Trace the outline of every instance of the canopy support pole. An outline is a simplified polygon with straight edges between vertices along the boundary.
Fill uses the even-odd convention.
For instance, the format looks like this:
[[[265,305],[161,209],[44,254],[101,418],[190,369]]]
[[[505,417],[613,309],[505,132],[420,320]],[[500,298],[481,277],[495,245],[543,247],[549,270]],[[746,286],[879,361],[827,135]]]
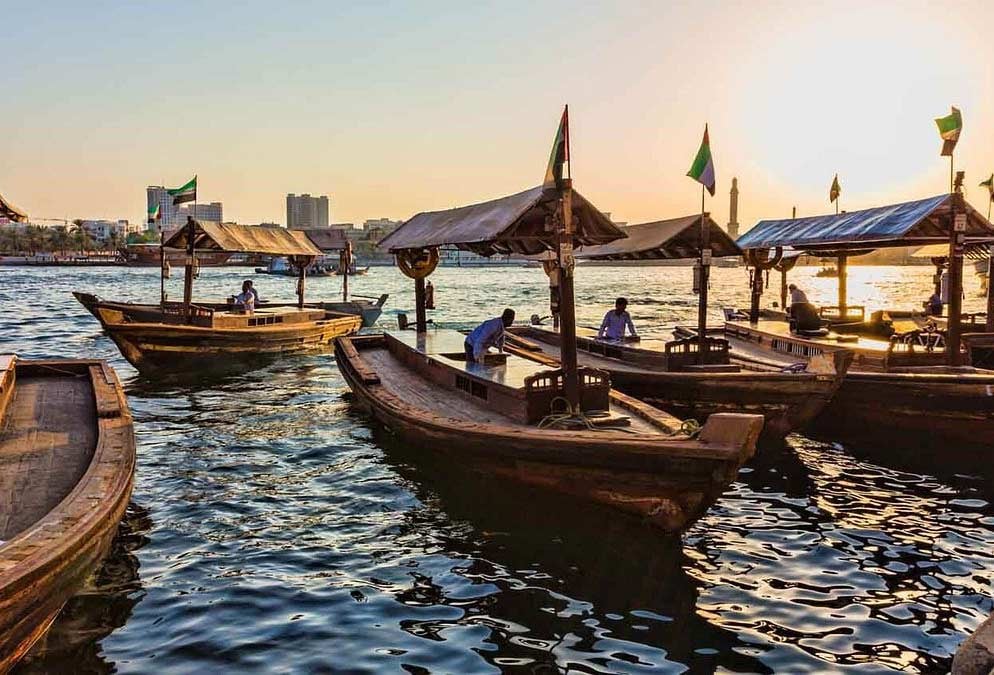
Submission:
[[[787,281],[787,268],[783,267],[780,270],[780,299],[781,307],[786,313],[787,303],[788,286]]]
[[[946,342],[948,365],[957,367],[961,362],[960,350],[962,329],[961,325],[962,303],[962,278],[965,232],[959,232],[957,221],[960,216],[965,219],[965,211],[961,188],[961,182],[957,181],[954,187],[955,192],[952,196],[950,214],[949,284],[949,295]]]
[[[165,280],[165,276],[166,272],[165,267],[166,262],[164,244],[164,233],[161,222],[159,226],[160,242],[160,307],[164,307],[166,301]]]
[[[298,309],[303,309],[305,297],[306,269],[308,263],[306,258],[302,259],[298,259],[300,263],[299,268],[298,287],[297,291],[298,299]]]
[[[427,329],[425,282],[425,277],[417,277],[415,281],[416,320],[416,331],[419,333],[425,333]]]
[[[988,246],[988,256],[987,299],[985,332],[994,332],[994,289],[994,284],[991,283],[992,275],[994,271],[994,245]]]
[[[195,245],[196,223],[192,217],[188,216],[186,225],[187,231],[187,254],[185,264],[184,287],[184,303],[186,311],[187,322],[190,323],[191,319],[191,312],[195,258]]]
[[[351,241],[347,241],[344,249],[340,257],[339,267],[343,274],[343,302],[347,302],[349,297],[349,274],[351,270],[352,246]]]
[[[847,255],[839,255],[837,259],[838,287],[838,305],[840,320],[845,323],[848,311],[847,304]]]
[[[573,236],[572,209],[572,191],[571,180],[564,178],[561,201],[561,209],[562,221],[560,233],[558,271],[559,275],[561,362],[563,373],[564,394],[573,410],[578,410],[580,405],[580,390],[578,373],[573,272],[574,262],[572,246]]]
[[[763,289],[762,269],[759,265],[754,265],[750,281],[751,293],[749,321],[753,324],[758,323],[759,319],[760,305]]]
[[[702,365],[707,362],[707,316],[709,276],[711,259],[710,234],[705,211],[705,187],[702,183],[701,190],[701,201],[702,205],[700,229],[701,244],[700,253],[700,285],[698,301],[698,363]]]

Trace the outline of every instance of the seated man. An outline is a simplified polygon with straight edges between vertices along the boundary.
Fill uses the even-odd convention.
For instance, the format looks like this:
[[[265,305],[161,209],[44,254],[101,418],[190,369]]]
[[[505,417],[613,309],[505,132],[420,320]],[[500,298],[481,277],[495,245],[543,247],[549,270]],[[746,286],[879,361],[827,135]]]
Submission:
[[[624,340],[626,326],[632,339],[639,339],[629,314],[626,309],[628,303],[627,299],[619,296],[616,300],[614,309],[606,313],[603,320],[597,335],[598,339],[605,338],[615,340]]]
[[[790,315],[795,331],[815,331],[822,328],[822,322],[818,312],[814,305],[809,302],[805,293],[794,284],[790,284],[788,288],[790,296]]]
[[[933,294],[925,304],[926,313],[931,316],[942,316],[943,310],[943,303],[939,293],[934,291]]]
[[[467,336],[464,344],[467,362],[480,362],[490,346],[495,346],[503,353],[505,334],[505,329],[513,324],[515,313],[513,309],[508,308],[504,310],[501,316],[483,322]]]
[[[236,305],[242,309],[245,313],[250,314],[254,313],[255,305],[260,302],[258,292],[254,289],[252,280],[245,280],[242,285],[242,292],[234,297]]]

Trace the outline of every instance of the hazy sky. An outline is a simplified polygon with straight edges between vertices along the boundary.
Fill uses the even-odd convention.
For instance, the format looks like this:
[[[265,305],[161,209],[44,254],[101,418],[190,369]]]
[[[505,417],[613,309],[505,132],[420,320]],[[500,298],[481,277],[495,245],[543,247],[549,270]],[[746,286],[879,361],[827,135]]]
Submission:
[[[994,170],[994,43],[990,0],[974,2],[492,2],[182,2],[0,2],[4,33],[0,64],[0,193],[36,217],[144,217],[146,184],[180,185],[197,172],[201,201],[223,200],[227,220],[285,222],[285,193],[330,194],[333,221],[397,218],[509,194],[540,183],[563,102],[570,103],[574,185],[600,208],[630,223],[682,215],[699,209],[699,188],[686,175],[708,121],[719,189],[708,208],[725,223],[731,176],[740,177],[740,220],[746,228],[760,218],[829,212],[827,193],[833,174],[838,171],[847,210],[941,193],[948,184],[948,165],[932,118],[961,107],[965,125],[955,161],[967,173],[968,197],[979,208],[987,201],[976,184]]]

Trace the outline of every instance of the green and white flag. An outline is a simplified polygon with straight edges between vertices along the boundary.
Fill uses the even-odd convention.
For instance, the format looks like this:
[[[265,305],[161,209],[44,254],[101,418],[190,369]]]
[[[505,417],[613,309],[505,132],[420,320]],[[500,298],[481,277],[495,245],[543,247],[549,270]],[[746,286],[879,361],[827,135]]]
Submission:
[[[961,133],[963,124],[960,110],[951,106],[951,114],[945,117],[935,119],[940,135],[944,142],[941,154],[943,156],[951,156]]]
[[[981,182],[979,185],[988,189],[991,201],[994,202],[994,174],[992,174],[990,178],[985,181]]]
[[[557,130],[543,182],[543,187],[548,188],[554,187],[561,188],[563,183],[563,168],[565,163],[569,161],[569,137],[568,104],[562,114],[560,124]]]
[[[710,194],[714,197],[715,191],[715,173],[712,155],[710,150],[708,128],[706,124],[702,143],[691,167],[687,174],[689,176],[706,187]]]
[[[161,219],[161,214],[160,203],[156,203],[148,208],[148,222],[153,223]]]
[[[173,197],[173,206],[187,202],[195,202],[197,198],[197,176],[194,176],[189,182],[179,188],[166,190],[168,194]]]

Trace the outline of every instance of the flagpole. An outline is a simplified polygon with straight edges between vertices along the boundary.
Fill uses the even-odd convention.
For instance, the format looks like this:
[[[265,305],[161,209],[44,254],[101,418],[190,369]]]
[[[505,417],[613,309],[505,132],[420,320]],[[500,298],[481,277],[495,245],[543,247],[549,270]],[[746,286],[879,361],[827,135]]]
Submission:
[[[701,233],[699,295],[698,320],[698,361],[702,366],[707,360],[707,317],[710,253],[710,232],[705,215],[705,187],[702,182],[701,187]]]
[[[949,191],[953,194],[954,188],[954,153],[951,149],[950,154],[950,179],[949,183],[950,187]]]

